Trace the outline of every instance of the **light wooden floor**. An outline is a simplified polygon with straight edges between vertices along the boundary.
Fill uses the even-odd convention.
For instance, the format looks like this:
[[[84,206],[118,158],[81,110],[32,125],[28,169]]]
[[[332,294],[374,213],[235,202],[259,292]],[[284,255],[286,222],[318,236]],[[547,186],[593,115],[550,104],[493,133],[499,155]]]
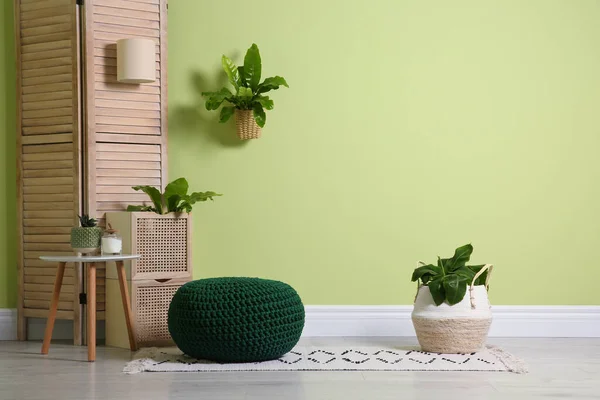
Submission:
[[[491,339],[490,343],[498,345],[528,361],[530,372],[527,376],[507,373],[439,372],[285,372],[203,373],[143,373],[135,375],[123,375],[121,370],[130,357],[129,351],[98,346],[97,363],[86,363],[86,348],[53,343],[48,356],[40,356],[40,342],[0,342],[0,400],[43,399],[77,400],[92,399],[145,399],[192,399],[196,400],[245,399],[259,400],[278,399],[366,399],[370,400],[391,399],[405,400],[414,399],[452,400],[478,399],[600,399],[600,339]],[[314,338],[301,340],[303,345],[339,345],[343,344],[372,345],[391,343],[402,345],[414,345],[416,340],[408,338]]]

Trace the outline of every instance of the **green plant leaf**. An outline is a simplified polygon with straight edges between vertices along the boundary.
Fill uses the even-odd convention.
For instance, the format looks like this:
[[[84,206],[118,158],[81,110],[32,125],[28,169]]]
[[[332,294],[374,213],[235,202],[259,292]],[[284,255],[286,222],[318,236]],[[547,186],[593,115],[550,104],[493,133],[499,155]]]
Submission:
[[[238,68],[235,64],[231,59],[224,55],[222,57],[222,65],[223,69],[228,77],[230,83],[234,86],[237,91],[241,85],[241,80]]]
[[[464,266],[452,272],[451,274],[454,274],[464,278],[468,280],[469,284],[472,280],[475,274],[473,271],[466,266]]]
[[[180,206],[178,212],[183,212],[190,213],[192,210],[192,205],[187,201],[183,201]]]
[[[421,279],[423,275],[428,274],[436,277],[441,274],[441,271],[439,267],[432,264],[428,264],[430,265],[421,266],[415,269],[413,272],[412,276],[411,281],[415,282],[419,279]]]
[[[234,95],[233,96],[226,99],[227,101],[235,106],[234,108],[243,109],[244,109],[243,104],[245,100],[246,99],[239,98],[238,96]]]
[[[156,212],[156,211],[153,207],[149,206],[139,205],[128,205],[126,211],[131,212]]]
[[[192,204],[199,202],[210,200],[212,201],[214,197],[218,196],[222,196],[222,194],[216,193],[212,191],[209,191],[205,192],[195,192],[190,195],[188,201]]]
[[[452,259],[448,258],[440,258],[438,255],[438,264],[441,264],[443,267],[445,272],[449,272],[449,266],[450,264]]]
[[[466,262],[468,262],[473,251],[473,247],[471,244],[467,244],[456,249],[453,257],[451,258],[446,266],[447,271],[451,272],[461,267],[465,266]]]
[[[283,77],[279,76],[271,77],[265,79],[259,86],[257,90],[257,94],[268,92],[272,90],[277,90],[281,86],[289,87],[286,81]]]
[[[238,97],[248,99],[253,97],[253,93],[251,88],[244,87],[240,87],[238,90],[237,95]]]
[[[475,282],[475,285],[485,285],[486,279],[487,279],[488,271],[485,271],[479,276]],[[472,281],[472,279],[476,273],[477,273],[485,266],[483,265],[477,265],[473,266],[467,266],[465,267],[472,271],[473,275],[471,278]]]
[[[246,81],[244,68],[243,66],[239,66],[238,68],[238,72],[240,77],[240,86],[243,86],[248,87],[248,82]]]
[[[466,292],[467,284],[467,279],[455,274],[451,274],[453,275],[448,275],[443,278],[442,282],[448,304],[454,305],[458,303],[463,299]]]
[[[189,184],[185,178],[179,178],[169,183],[165,188],[164,197],[167,204],[167,212],[175,212],[182,197],[186,196],[189,188]]]
[[[227,122],[234,113],[235,109],[235,107],[227,106],[229,107],[223,107],[221,110],[219,120],[220,123],[224,123]]]
[[[133,189],[137,191],[142,191],[148,195],[153,203],[155,209],[158,214],[163,214],[162,196],[159,190],[152,186],[134,186]]]
[[[178,211],[180,207],[180,203],[182,198],[179,194],[174,194],[167,198],[167,206],[168,212],[178,212]]]
[[[446,297],[444,286],[442,282],[443,278],[439,277],[441,278],[434,279],[427,284],[429,288],[431,294],[436,305],[441,305],[444,301]]]
[[[264,108],[268,110],[272,110],[274,107],[274,102],[268,96],[264,96],[260,95],[258,97],[257,95],[256,101],[260,103]]]
[[[90,218],[88,214],[84,214],[80,216],[79,217],[78,215],[81,227],[96,227],[97,225],[97,220],[93,218]]]
[[[253,115],[256,122],[261,128],[265,126],[266,120],[266,115],[262,106],[260,103],[254,103],[253,108]]]
[[[262,68],[261,61],[260,53],[258,48],[256,44],[252,44],[252,45],[247,51],[244,60],[244,65],[243,72],[244,70],[245,79],[254,92],[256,91],[260,83],[261,73]]]
[[[166,199],[174,195],[184,196],[188,193],[189,185],[186,179],[182,177],[172,181],[165,188],[164,195]]]
[[[438,258],[437,265],[442,269],[443,273],[443,275],[445,275],[450,272],[449,270],[449,266],[451,259],[442,259],[442,258],[438,256]]]
[[[202,92],[202,96],[209,98],[205,101],[205,106],[207,110],[214,110],[218,109],[225,100],[229,97],[233,96],[230,90],[224,87],[217,92]]]

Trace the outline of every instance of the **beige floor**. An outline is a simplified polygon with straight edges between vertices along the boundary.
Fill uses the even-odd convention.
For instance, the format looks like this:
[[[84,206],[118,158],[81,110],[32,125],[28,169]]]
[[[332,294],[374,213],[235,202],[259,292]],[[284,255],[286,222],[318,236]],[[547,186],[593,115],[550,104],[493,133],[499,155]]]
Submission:
[[[86,347],[75,347],[65,344],[53,344],[47,357],[39,354],[40,342],[0,342],[0,400],[40,399],[66,400],[105,399],[117,400],[126,399],[205,399],[209,400],[232,399],[266,400],[271,399],[396,399],[400,400],[419,399],[451,400],[456,399],[600,399],[600,339],[491,339],[491,343],[499,345],[527,360],[531,372],[526,375],[502,373],[414,372],[263,372],[228,373],[145,373],[125,376],[121,371],[131,354],[121,349],[98,347],[97,363],[86,363]],[[314,338],[302,340],[304,345],[319,344],[337,345],[344,344],[375,345],[389,343],[405,345],[416,344],[413,338]]]

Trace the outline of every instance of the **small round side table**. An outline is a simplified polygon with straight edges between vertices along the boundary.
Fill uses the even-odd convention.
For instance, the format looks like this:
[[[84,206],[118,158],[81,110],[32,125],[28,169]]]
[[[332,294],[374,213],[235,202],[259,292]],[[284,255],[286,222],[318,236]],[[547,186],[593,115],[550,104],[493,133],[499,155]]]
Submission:
[[[116,265],[124,310],[130,345],[130,350],[135,351],[137,347],[135,339],[134,328],[123,260],[139,259],[140,255],[106,255],[104,256],[40,256],[41,260],[52,262],[58,262],[58,267],[56,275],[47,323],[41,353],[48,354],[51,339],[57,312],[59,297],[63,279],[66,263],[70,262],[87,264],[88,268],[87,330],[88,361],[95,361],[96,355],[96,267],[95,263],[114,261]]]

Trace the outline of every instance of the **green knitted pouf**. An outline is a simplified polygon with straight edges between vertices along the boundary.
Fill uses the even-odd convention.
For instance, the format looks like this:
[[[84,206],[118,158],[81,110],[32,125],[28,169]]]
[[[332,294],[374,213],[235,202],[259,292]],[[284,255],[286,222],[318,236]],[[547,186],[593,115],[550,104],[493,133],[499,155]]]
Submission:
[[[171,302],[168,313],[168,326],[170,334],[180,350],[191,357],[221,362],[255,362],[276,359],[287,353],[297,344],[303,330],[305,317],[304,307],[299,296],[292,287],[282,282],[255,278],[232,277],[204,279],[189,282],[178,289]]]

